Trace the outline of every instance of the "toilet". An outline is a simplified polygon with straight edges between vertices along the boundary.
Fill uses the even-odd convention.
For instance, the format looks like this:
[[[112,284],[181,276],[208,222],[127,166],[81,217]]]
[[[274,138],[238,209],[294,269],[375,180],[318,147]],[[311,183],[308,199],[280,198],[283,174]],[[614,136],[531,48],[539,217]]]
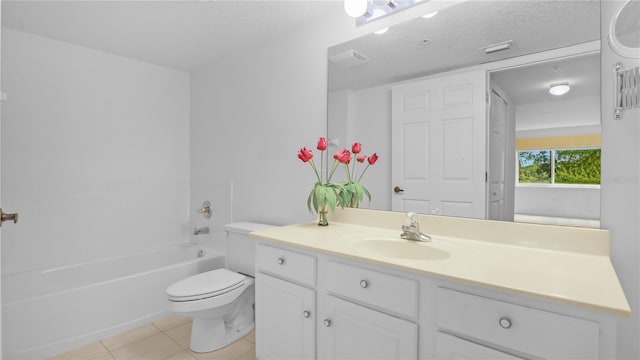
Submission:
[[[193,318],[190,342],[190,349],[195,352],[210,352],[221,348],[241,338],[250,332],[254,327],[254,273],[255,239],[249,235],[250,232],[270,227],[271,225],[252,223],[235,223],[225,225],[227,256],[227,268],[200,273],[178,281],[168,287],[166,291],[171,311],[184,316],[188,316]]]

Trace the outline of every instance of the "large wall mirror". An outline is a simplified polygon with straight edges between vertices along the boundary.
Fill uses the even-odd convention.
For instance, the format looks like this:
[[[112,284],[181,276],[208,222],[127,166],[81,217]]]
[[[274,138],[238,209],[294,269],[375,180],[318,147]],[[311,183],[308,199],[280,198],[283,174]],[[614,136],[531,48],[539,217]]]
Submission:
[[[441,8],[436,15],[425,4],[425,16],[395,25],[382,34],[374,33],[328,48],[328,136],[334,148],[349,148],[354,141],[362,142],[364,153],[377,152],[380,157],[375,171],[370,170],[362,181],[372,194],[371,204],[364,202],[360,207],[501,220],[599,227],[600,207],[600,1],[519,1],[465,1]],[[552,92],[570,90],[561,96]]]

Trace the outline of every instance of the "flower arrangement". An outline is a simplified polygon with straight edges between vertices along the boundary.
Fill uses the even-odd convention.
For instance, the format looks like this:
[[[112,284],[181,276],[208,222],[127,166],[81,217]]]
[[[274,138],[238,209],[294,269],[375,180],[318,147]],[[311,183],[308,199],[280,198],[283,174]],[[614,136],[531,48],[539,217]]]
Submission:
[[[349,169],[349,162],[345,163],[345,169],[347,177],[347,181],[343,186],[347,192],[348,202],[344,204],[344,206],[357,208],[364,197],[366,195],[369,201],[371,200],[370,192],[362,185],[361,180],[368,168],[376,163],[378,159],[376,152],[367,157],[366,155],[361,153],[362,149],[362,144],[358,142],[354,142],[351,151],[356,157],[356,162],[353,162],[351,172]],[[367,165],[358,176],[356,169],[356,163],[364,163],[367,159]],[[346,151],[348,154],[348,150],[344,149],[341,151]]]
[[[328,210],[334,210],[336,206],[347,207],[358,207],[365,195],[370,201],[371,197],[369,191],[359,182],[370,165],[374,165],[378,158],[375,153],[368,157],[361,153],[362,145],[357,142],[353,144],[352,151],[356,156],[356,162],[362,163],[367,160],[368,164],[362,171],[358,177],[356,170],[356,163],[353,163],[351,171],[348,169],[352,159],[351,152],[346,149],[340,149],[333,155],[334,161],[331,168],[324,180],[322,176],[323,173],[322,168],[324,152],[327,148],[327,139],[321,136],[318,140],[316,148],[320,151],[321,157],[321,166],[319,171],[313,159],[313,151],[304,147],[298,151],[298,158],[304,162],[309,163],[314,171],[317,180],[307,199],[307,204],[309,211],[315,210],[319,215],[319,225],[328,226],[327,215]],[[340,164],[344,164],[347,177],[347,182],[332,182],[331,180],[337,168]]]
[[[298,151],[298,158],[304,162],[310,164],[316,176],[317,180],[308,197],[307,205],[310,212],[313,208],[319,216],[319,225],[324,226],[328,226],[327,213],[329,209],[334,210],[337,205],[343,206],[346,200],[346,192],[341,184],[333,182],[331,180],[340,161],[346,161],[342,158],[338,159],[338,152],[334,157],[334,162],[331,170],[324,181],[322,177],[323,172],[321,167],[319,172],[313,158],[313,151],[304,147]],[[322,167],[324,151],[327,149],[327,139],[323,137],[319,137],[317,147],[321,154],[321,165]]]

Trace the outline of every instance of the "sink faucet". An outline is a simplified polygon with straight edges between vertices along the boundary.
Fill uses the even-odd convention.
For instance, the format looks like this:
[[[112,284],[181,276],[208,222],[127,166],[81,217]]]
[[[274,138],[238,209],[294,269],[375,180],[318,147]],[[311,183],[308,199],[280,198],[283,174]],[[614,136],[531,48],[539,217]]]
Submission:
[[[431,237],[421,232],[419,228],[419,224],[416,218],[416,213],[410,212],[407,215],[406,224],[402,226],[403,233],[399,236],[403,239],[415,241],[431,242]]]

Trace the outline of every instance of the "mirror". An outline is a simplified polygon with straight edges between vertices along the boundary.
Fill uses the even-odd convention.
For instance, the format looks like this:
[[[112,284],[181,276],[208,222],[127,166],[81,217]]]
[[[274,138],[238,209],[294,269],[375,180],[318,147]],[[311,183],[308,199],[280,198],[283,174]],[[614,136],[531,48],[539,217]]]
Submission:
[[[369,34],[328,49],[328,137],[335,148],[349,148],[354,141],[362,142],[364,153],[376,152],[380,157],[376,167],[371,169],[362,181],[373,195],[369,208],[404,211],[408,208],[394,208],[394,165],[408,161],[406,157],[393,160],[392,123],[392,87],[473,69],[484,69],[488,75],[486,85],[488,102],[485,119],[487,125],[486,144],[480,148],[474,145],[468,152],[484,151],[487,155],[487,174],[482,217],[452,210],[453,206],[431,204],[416,210],[425,213],[582,226],[599,227],[599,184],[569,184],[561,177],[532,181],[528,172],[535,171],[556,175],[561,171],[567,153],[585,161],[587,150],[599,150],[600,116],[600,1],[466,1],[439,10],[436,16],[429,18],[420,17],[394,26],[383,34]],[[503,130],[496,132],[490,120],[497,103],[505,101]],[[548,92],[553,82],[570,82],[571,89],[565,96],[554,96]],[[503,144],[497,150],[491,147],[497,143],[495,133]],[[492,173],[503,173],[499,181],[493,181]],[[504,194],[500,201],[493,201],[496,193]]]
[[[609,29],[608,39],[611,46],[619,55],[630,58],[640,58],[640,2],[636,1],[627,0],[616,13]]]

